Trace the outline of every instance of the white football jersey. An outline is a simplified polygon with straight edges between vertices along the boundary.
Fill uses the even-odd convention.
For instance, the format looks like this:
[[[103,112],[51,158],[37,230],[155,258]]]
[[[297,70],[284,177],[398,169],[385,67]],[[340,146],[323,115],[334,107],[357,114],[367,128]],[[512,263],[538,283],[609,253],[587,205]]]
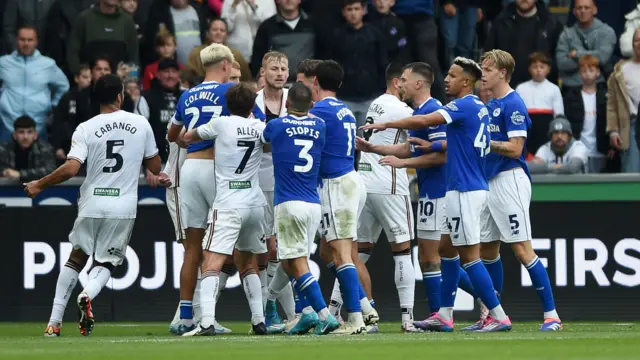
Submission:
[[[582,160],[583,164],[588,165],[588,159],[589,149],[579,140],[574,140],[569,148],[562,156],[558,156],[552,151],[551,146],[551,142],[547,142],[538,149],[535,156],[544,160],[548,164],[564,164],[569,162],[573,158],[578,158]]]
[[[259,175],[260,181],[260,186],[263,191],[274,191],[275,182],[274,177],[274,172],[272,154],[270,153],[263,153],[262,158]],[[262,89],[257,92],[256,104],[265,115],[266,113],[266,106],[264,102],[264,90]],[[279,117],[283,117],[287,115],[286,104],[286,100],[288,96],[288,89],[284,88],[281,107]]]
[[[180,170],[183,164],[186,159],[187,150],[178,146],[175,142],[168,142],[168,140],[165,136],[165,138],[169,146],[169,154],[164,168],[162,172],[168,175],[171,180],[171,184],[170,188],[176,187],[180,187]],[[167,129],[171,127],[172,122],[169,122]]]
[[[215,158],[216,195],[213,206],[217,209],[233,209],[261,207],[266,205],[266,200],[260,187],[258,174],[263,152],[263,145],[260,139],[265,128],[264,123],[254,118],[245,118],[231,115],[217,118],[204,125],[197,128],[198,135],[204,140],[215,140]]]
[[[359,166],[359,173],[362,178],[368,193],[381,194],[390,194],[409,195],[408,180],[406,169],[398,169],[388,166],[380,165],[379,160],[383,157],[373,153],[368,153],[362,152]],[[398,120],[411,116],[413,111],[410,107],[395,96],[390,94],[383,94],[372,102],[367,113],[367,123],[383,123]],[[406,142],[407,134],[406,130],[390,129],[372,133],[367,141],[377,145],[392,145]]]
[[[149,123],[145,117],[120,110],[113,113],[98,115],[89,120],[78,125],[73,135],[71,147],[68,158],[76,159],[82,163],[87,162],[87,175],[80,189],[78,217],[132,219],[136,217],[138,194],[138,183],[141,172],[142,161],[153,157],[158,154],[153,132]]]

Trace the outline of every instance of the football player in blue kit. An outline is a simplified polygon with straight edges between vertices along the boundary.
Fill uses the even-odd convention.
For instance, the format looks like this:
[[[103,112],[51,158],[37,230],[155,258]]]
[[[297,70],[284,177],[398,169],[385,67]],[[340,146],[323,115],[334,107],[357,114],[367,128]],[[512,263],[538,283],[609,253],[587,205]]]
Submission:
[[[489,128],[491,133],[491,151],[487,156],[486,171],[489,189],[487,204],[482,216],[481,257],[492,278],[494,286],[498,294],[502,294],[503,270],[500,254],[500,246],[502,242],[509,244],[517,257],[528,272],[542,303],[544,323],[539,330],[544,331],[560,331],[563,326],[556,310],[553,294],[547,271],[533,249],[529,208],[531,197],[531,176],[525,159],[526,151],[526,140],[531,124],[526,105],[518,93],[508,85],[515,66],[514,58],[508,53],[502,50],[491,50],[482,56],[482,88],[492,91],[494,98],[487,105],[491,119]],[[481,323],[476,323],[471,329],[479,327]]]
[[[444,82],[447,94],[456,98],[438,111],[425,115],[417,115],[393,122],[365,125],[363,129],[383,130],[387,128],[396,128],[416,130],[447,123],[447,164],[445,172],[447,187],[445,196],[447,219],[450,235],[442,237],[439,248],[442,276],[440,310],[427,320],[429,330],[449,332],[454,329],[453,308],[460,275],[460,263],[466,271],[477,294],[490,311],[483,327],[476,331],[485,332],[506,331],[511,330],[511,323],[504,311],[494,290],[491,278],[480,258],[480,217],[486,205],[488,187],[485,171],[485,158],[490,150],[489,117],[487,108],[473,93],[475,83],[482,75],[482,70],[476,62],[467,58],[457,57],[450,68]]]
[[[211,119],[230,115],[226,103],[225,94],[228,88],[235,84],[228,82],[234,59],[229,48],[221,44],[212,44],[200,51],[200,57],[206,71],[204,82],[183,93],[178,102],[167,137],[169,142],[176,142],[187,149],[187,158],[181,169],[180,207],[181,219],[186,229],[186,238],[183,243],[185,248],[185,254],[180,276],[180,322],[169,329],[172,333],[180,335],[195,329],[193,309],[199,307],[199,283],[198,269],[202,255],[202,241],[207,225],[208,214],[215,197],[216,187],[214,169],[214,141],[204,141],[186,146],[180,137],[183,130],[191,130],[208,123]],[[256,108],[253,115],[260,119],[264,119],[262,112]]]

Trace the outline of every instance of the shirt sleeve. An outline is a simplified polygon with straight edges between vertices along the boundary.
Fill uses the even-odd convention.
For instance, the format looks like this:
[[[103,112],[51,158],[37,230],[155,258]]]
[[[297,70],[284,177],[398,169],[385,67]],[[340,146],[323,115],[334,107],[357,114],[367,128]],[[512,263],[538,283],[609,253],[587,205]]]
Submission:
[[[522,104],[509,104],[504,108],[505,124],[508,138],[523,137],[527,138],[527,133],[529,126],[530,121],[526,107]]]
[[[460,107],[460,103],[455,100],[450,102],[442,108],[436,111],[437,113],[441,114],[444,118],[447,124],[455,122],[463,121],[465,116],[464,111]]]
[[[266,116],[265,115],[260,108],[256,105],[253,109],[252,112],[253,116],[257,119],[261,121],[265,121],[266,120]]]
[[[183,105],[182,97],[181,97],[178,102],[176,106],[176,110],[171,120],[172,123],[179,126],[183,126],[184,125],[183,112],[183,108],[182,103]]]
[[[263,144],[267,144],[271,142],[272,141],[272,137],[273,127],[276,125],[272,122],[270,122],[265,125],[261,134],[261,138],[260,139]]]
[[[428,141],[432,142],[435,141],[446,140],[446,125],[442,124],[442,125],[433,126],[428,128]]]
[[[198,127],[196,130],[199,137],[204,140],[212,140],[217,138],[219,132],[218,125],[217,125],[223,117],[218,117],[220,118],[213,119],[206,124]]]
[[[156,143],[154,134],[150,124],[146,122],[145,130],[146,128],[145,146],[144,159],[149,159],[155,157],[159,153]]]
[[[77,159],[80,163],[84,163],[87,157],[88,153],[88,148],[86,140],[84,134],[83,127],[79,126],[74,132],[72,137],[71,146],[70,150],[67,156],[69,158]]]

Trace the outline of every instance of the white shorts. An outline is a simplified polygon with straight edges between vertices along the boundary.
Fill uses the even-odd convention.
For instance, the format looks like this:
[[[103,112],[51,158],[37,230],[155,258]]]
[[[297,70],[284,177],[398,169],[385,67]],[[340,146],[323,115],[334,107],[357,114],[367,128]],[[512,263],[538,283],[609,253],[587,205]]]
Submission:
[[[277,240],[277,254],[279,259],[292,259],[304,257],[308,257],[311,253],[319,223],[321,216],[321,205],[302,201],[289,201],[279,204],[274,208],[276,226]]]
[[[522,242],[532,239],[531,225],[529,213],[529,209],[531,198],[531,184],[530,180],[522,168],[518,168],[502,172],[489,181],[489,192],[487,198],[487,207],[482,215],[481,242],[490,242],[498,240],[508,243]]]
[[[133,229],[134,225],[135,219],[124,219],[92,218],[78,217],[75,222],[72,230],[69,235],[69,240],[75,249],[81,249],[86,255],[93,255],[95,261],[101,263],[110,263],[117,267],[123,262]]]
[[[264,237],[264,207],[253,207],[255,208],[231,209],[211,209],[209,216],[209,223],[203,239],[203,249],[221,254],[229,255],[233,254],[234,249],[255,254],[262,254],[267,252],[266,243]]]
[[[337,178],[329,179],[322,179],[323,184],[321,195],[323,228],[327,241],[347,239],[357,240],[357,227],[359,215],[364,207],[366,200],[366,190],[361,180],[360,176],[357,172],[353,171]]]
[[[445,197],[446,205],[447,220],[453,246],[467,246],[479,244],[480,240],[481,225],[480,221],[481,215],[486,207],[486,200],[488,191],[482,190],[463,192],[453,190],[447,192]]]
[[[186,238],[185,231],[182,221],[181,216],[180,198],[179,193],[179,188],[177,187],[166,188],[166,204],[172,221],[174,226],[175,239],[180,243]]]
[[[274,201],[274,191],[262,191],[266,199],[267,203],[264,208],[265,219],[264,220],[264,229],[265,233],[264,235],[268,238],[272,236],[276,233],[274,225],[274,205],[273,207]]]
[[[414,232],[413,213],[408,195],[374,194],[368,193],[365,204],[358,221],[357,237],[359,242],[375,244],[379,238],[383,228],[387,238],[390,243],[401,243],[409,241],[414,238]]]
[[[419,199],[417,214],[418,221],[417,225],[418,239],[423,240],[430,240],[439,241],[442,234],[449,234],[449,230],[447,222],[446,211],[446,202],[445,197],[434,199],[424,197]]]
[[[181,215],[182,223],[185,228],[191,228],[206,229],[208,216],[214,200],[216,191],[215,170],[214,161],[206,159],[186,159],[181,169],[181,178],[179,192],[181,200]]]

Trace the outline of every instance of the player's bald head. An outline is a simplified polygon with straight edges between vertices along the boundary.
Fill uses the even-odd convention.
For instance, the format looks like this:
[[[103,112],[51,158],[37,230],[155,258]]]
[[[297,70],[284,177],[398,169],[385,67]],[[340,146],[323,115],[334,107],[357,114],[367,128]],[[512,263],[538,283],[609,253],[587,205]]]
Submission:
[[[306,114],[312,105],[312,94],[311,89],[301,82],[296,82],[298,83],[294,83],[288,91],[288,96],[286,101],[287,111],[290,113],[302,114]]]

